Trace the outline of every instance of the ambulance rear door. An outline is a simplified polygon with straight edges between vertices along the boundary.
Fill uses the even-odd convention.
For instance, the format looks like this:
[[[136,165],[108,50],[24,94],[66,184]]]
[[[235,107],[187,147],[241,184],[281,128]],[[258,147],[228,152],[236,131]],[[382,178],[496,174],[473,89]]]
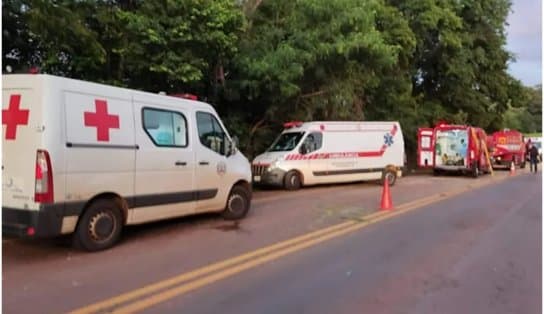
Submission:
[[[43,113],[44,100],[42,90],[42,82],[40,76],[16,75],[3,75],[2,110],[2,123],[3,127],[2,140],[2,181],[3,185],[2,194],[2,207],[29,210],[39,210],[39,203],[35,203],[36,181],[36,163],[38,150],[42,148]],[[50,191],[51,187],[42,186]]]
[[[434,165],[434,140],[433,142],[434,128],[418,128],[418,139],[417,161],[419,167],[428,168],[432,168]]]

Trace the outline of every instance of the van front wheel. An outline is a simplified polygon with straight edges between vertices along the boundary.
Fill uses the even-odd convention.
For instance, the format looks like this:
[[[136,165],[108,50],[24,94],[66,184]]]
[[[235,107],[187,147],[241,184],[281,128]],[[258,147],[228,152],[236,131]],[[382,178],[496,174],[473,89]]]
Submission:
[[[391,169],[386,169],[382,172],[382,176],[381,183],[383,185],[387,179],[389,186],[393,186],[395,183],[397,178],[397,174],[395,170]]]
[[[249,211],[251,199],[250,193],[246,188],[241,185],[235,185],[232,189],[227,200],[226,207],[222,213],[222,217],[228,220],[233,220],[240,219],[246,216],[248,211]]]
[[[89,206],[81,217],[74,235],[74,246],[90,251],[94,251],[103,250],[111,247],[119,240],[122,227],[122,220],[121,211],[113,200],[103,199],[98,199]]]
[[[298,190],[301,186],[302,185],[300,176],[298,172],[296,171],[290,171],[285,175],[284,180],[284,185],[285,189],[290,190]]]

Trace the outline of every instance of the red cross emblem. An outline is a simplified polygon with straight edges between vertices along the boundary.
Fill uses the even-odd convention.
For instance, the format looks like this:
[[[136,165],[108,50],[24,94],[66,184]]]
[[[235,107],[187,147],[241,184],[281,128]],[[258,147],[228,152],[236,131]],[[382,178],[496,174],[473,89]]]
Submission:
[[[27,125],[29,117],[29,110],[19,110],[21,95],[17,94],[10,96],[9,106],[8,109],[2,109],[2,124],[6,126],[6,140],[16,140],[17,125]]]
[[[96,112],[84,112],[84,126],[97,127],[97,141],[109,141],[109,129],[114,128],[119,129],[119,115],[109,115],[107,111],[107,102],[104,100],[100,100],[96,99],[95,102],[95,108]]]

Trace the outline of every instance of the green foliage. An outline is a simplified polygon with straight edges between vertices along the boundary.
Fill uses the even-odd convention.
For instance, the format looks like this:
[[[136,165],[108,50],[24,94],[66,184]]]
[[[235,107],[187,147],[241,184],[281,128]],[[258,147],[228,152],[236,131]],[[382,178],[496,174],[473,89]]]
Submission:
[[[542,86],[540,85],[534,88],[526,88],[524,98],[525,102],[522,103],[512,104],[504,114],[501,127],[515,129],[525,133],[538,133],[542,132]]]
[[[220,66],[224,66],[237,51],[238,34],[244,29],[244,14],[229,0],[210,0],[206,1],[192,0],[180,1],[164,0],[162,1],[143,1],[133,10],[116,10],[116,17],[123,27],[123,34],[126,44],[118,53],[123,58],[126,71],[131,74],[126,76],[128,84],[138,88],[155,90],[176,91],[182,89],[195,88],[205,92],[208,84],[215,80],[215,73]]]
[[[77,78],[104,82],[146,90],[176,92],[191,90],[207,92],[214,83],[218,69],[226,65],[237,51],[239,35],[243,30],[245,21],[244,15],[233,2],[228,0],[140,1],[107,1],[85,0],[77,1],[11,0],[3,3],[4,18],[18,23],[7,27],[3,35],[4,42],[14,38],[18,39],[17,34],[23,34],[20,40],[8,48],[12,56],[4,50],[4,64],[14,64],[16,71],[24,68],[19,64],[38,64],[43,72]]]
[[[24,1],[18,0],[6,0],[2,2],[2,19],[3,23],[2,34],[2,65],[9,66],[15,71],[27,71],[36,61],[37,44],[34,37],[29,31],[28,26],[28,8]]]
[[[3,64],[11,66],[15,72],[26,72],[30,66],[39,66],[43,72],[151,91],[165,91],[169,93],[191,92],[212,103],[224,118],[231,132],[240,138],[241,147],[250,157],[264,150],[281,129],[281,124],[288,120],[398,120],[402,123],[410,158],[415,147],[415,135],[418,127],[433,125],[438,120],[478,125],[492,131],[505,126],[531,132],[541,131],[541,89],[528,89],[507,73],[507,65],[514,60],[506,49],[505,24],[511,5],[510,0],[280,0],[272,1],[250,0],[162,0],[154,1],[132,0],[5,0],[3,4]]]
[[[400,17],[400,12],[394,8],[386,6],[382,1],[359,1],[353,0],[331,1],[326,0],[298,1],[279,0],[262,3],[252,17],[251,26],[242,41],[240,53],[234,63],[236,71],[225,92],[226,101],[230,106],[249,113],[255,121],[253,127],[278,129],[280,122],[291,119],[306,120],[342,120],[365,119],[365,114],[393,105],[373,103],[373,95],[382,84],[384,75],[399,76],[398,66],[402,63],[406,68],[409,54],[416,42],[407,24]],[[409,94],[409,77],[404,74],[405,81],[393,85]],[[395,28],[390,28],[385,24],[391,24]],[[266,142],[272,141],[267,137]]]

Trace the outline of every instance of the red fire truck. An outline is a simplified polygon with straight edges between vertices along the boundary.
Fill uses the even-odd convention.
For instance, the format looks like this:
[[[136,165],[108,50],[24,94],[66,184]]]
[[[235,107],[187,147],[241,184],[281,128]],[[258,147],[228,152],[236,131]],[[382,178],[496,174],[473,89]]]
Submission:
[[[420,128],[418,131],[418,167],[432,168],[435,175],[445,172],[455,172],[468,173],[477,178],[481,173],[487,173],[492,171],[489,161],[486,144],[487,136],[484,130],[476,127],[463,125],[453,125],[441,123],[433,128]]]
[[[509,168],[512,162],[517,166],[524,168],[526,163],[524,156],[525,156],[526,150],[523,134],[515,130],[503,129],[505,130],[494,132],[492,135],[488,136],[488,144],[490,155],[491,163],[494,168],[504,167]]]

